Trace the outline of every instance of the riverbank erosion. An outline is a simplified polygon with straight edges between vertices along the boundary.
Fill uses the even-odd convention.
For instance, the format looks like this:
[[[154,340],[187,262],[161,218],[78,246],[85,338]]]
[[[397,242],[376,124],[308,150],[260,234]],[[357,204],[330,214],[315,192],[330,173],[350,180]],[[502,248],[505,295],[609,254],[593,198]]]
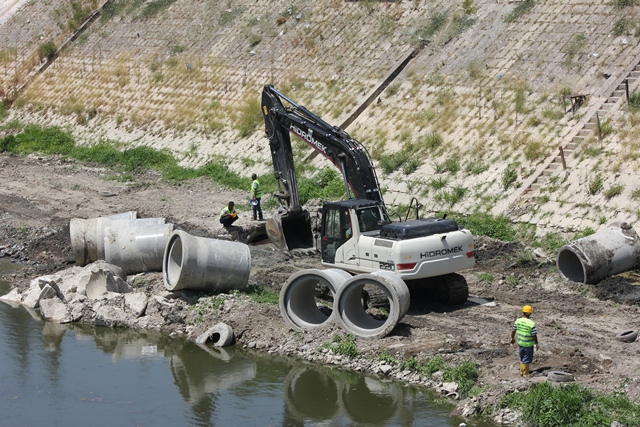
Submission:
[[[76,282],[75,297],[83,302],[82,309],[63,312],[69,315],[56,321],[76,321],[116,327],[148,328],[195,339],[222,321],[233,329],[236,345],[267,352],[296,356],[314,362],[352,369],[436,388],[442,385],[438,376],[426,377],[378,356],[385,351],[394,359],[425,361],[437,355],[452,365],[466,361],[478,363],[480,394],[457,402],[457,411],[467,416],[480,413],[487,415],[505,393],[527,389],[531,384],[546,381],[548,371],[555,370],[571,373],[577,383],[602,393],[623,392],[636,402],[640,401],[639,341],[625,342],[618,338],[622,332],[640,329],[638,274],[634,270],[605,279],[594,285],[566,281],[556,272],[554,254],[531,248],[520,242],[504,242],[477,236],[475,243],[477,266],[464,272],[472,296],[466,304],[452,307],[436,304],[413,295],[408,313],[385,338],[374,340],[355,339],[358,355],[354,358],[328,349],[334,335],[344,334],[334,322],[309,333],[293,332],[283,321],[277,304],[257,302],[250,292],[215,293],[185,290],[170,292],[164,287],[162,273],[112,274],[112,282],[88,289]],[[110,171],[54,157],[0,156],[0,254],[21,267],[1,277],[22,294],[28,294],[33,283],[49,297],[43,305],[59,305],[55,299],[72,301],[71,292],[52,285],[71,272],[77,278],[98,268],[95,263],[82,268],[76,265],[70,239],[69,225],[72,218],[91,218],[134,210],[147,219],[160,217],[192,235],[230,240],[234,238],[218,223],[218,214],[229,200],[245,201],[246,193],[223,188],[209,180],[197,179],[178,184],[164,181],[152,173],[136,175],[134,183],[109,180]],[[321,268],[319,257],[310,255],[291,258],[265,242],[249,246],[252,258],[248,287],[278,292],[291,274],[305,268]],[[529,380],[520,379],[517,350],[508,344],[512,324],[525,304],[533,305],[542,350],[537,352],[531,367],[533,374]],[[252,224],[249,205],[240,201],[238,226],[247,228]],[[492,415],[499,422],[511,422],[516,415],[499,411]]]

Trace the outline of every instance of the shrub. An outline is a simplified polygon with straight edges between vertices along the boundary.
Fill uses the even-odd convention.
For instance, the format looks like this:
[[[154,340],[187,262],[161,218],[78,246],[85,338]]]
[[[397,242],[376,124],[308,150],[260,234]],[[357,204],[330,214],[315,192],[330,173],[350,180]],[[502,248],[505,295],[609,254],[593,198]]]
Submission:
[[[239,137],[242,138],[249,136],[254,133],[258,126],[263,123],[263,117],[259,99],[252,98],[246,99],[240,109],[240,116],[236,124],[236,128],[239,132]]]
[[[604,197],[608,200],[621,194],[624,188],[625,187],[621,184],[615,184],[610,187],[603,193]]]
[[[524,0],[515,7],[505,18],[505,23],[510,23],[515,21],[522,16],[529,12],[535,5],[535,0]]]
[[[506,241],[513,241],[516,237],[516,233],[509,218],[505,216],[500,216],[494,217],[485,213],[473,213],[475,214],[460,218],[455,218],[461,227],[469,229],[473,235],[490,237]]]
[[[324,344],[322,347],[326,348],[332,351],[337,354],[343,355],[351,359],[357,358],[360,354],[355,341],[355,337],[353,335],[349,334],[342,336],[335,334],[332,339],[331,343]]]
[[[503,189],[506,190],[510,187],[516,182],[518,178],[518,174],[516,164],[512,163],[507,166],[503,172],[501,179]]]
[[[595,195],[599,193],[602,189],[603,187],[603,179],[601,175],[597,173],[593,180],[589,181],[588,186],[588,193],[591,195]]]
[[[38,51],[39,58],[41,61],[44,59],[50,60],[54,57],[57,51],[57,47],[55,43],[52,41],[47,41],[39,46]]]
[[[619,9],[630,6],[634,6],[638,4],[638,0],[612,0],[611,4],[616,8]]]
[[[639,108],[640,110],[640,92],[636,90],[633,90],[629,95],[629,108],[633,111],[638,111]]]

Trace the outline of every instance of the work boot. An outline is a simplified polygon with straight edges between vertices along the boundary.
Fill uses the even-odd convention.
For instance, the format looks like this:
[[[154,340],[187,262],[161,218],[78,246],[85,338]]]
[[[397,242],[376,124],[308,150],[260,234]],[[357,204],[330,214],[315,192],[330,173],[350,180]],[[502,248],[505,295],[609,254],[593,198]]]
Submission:
[[[531,365],[527,364],[523,364],[523,376],[528,378],[530,376],[529,367]]]
[[[524,376],[524,370],[526,365],[521,362],[520,363],[520,376]]]

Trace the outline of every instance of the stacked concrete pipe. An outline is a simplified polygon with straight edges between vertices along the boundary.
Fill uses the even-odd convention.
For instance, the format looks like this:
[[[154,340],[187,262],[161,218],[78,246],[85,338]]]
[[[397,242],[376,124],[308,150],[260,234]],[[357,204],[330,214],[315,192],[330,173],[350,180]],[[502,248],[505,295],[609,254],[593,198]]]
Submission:
[[[590,284],[594,284],[610,276],[640,267],[640,238],[634,229],[626,223],[608,226],[605,230],[572,242],[562,247],[558,253],[557,266],[561,276],[572,281]]]
[[[281,289],[279,303],[281,314],[287,325],[297,331],[310,331],[328,324],[335,320],[343,330],[355,336],[373,339],[381,338],[387,335],[405,315],[410,305],[410,293],[403,280],[393,273],[384,271],[353,276],[343,270],[335,269],[320,270],[316,269],[301,270],[291,276]],[[382,291],[389,301],[390,309],[387,319],[383,321],[373,318],[366,312],[362,298],[365,285],[374,286]],[[319,287],[328,288],[333,298],[333,306],[330,314],[316,303],[315,294]]]
[[[144,226],[158,225],[165,224],[165,218],[144,218],[140,219],[131,216],[138,214],[135,212],[128,212],[130,213],[87,219],[73,218],[70,222],[70,236],[75,259],[77,265],[82,266],[86,265],[99,259],[105,259],[105,247],[104,245],[105,229],[112,226],[112,230],[120,231],[129,228],[135,228],[142,231]],[[166,228],[172,228],[173,224],[169,224]],[[164,248],[166,241],[161,245]]]
[[[165,247],[173,230],[173,224],[165,224],[163,218],[161,223],[157,223],[151,220],[140,219],[133,222],[128,222],[123,225],[120,221],[116,221],[110,225],[104,226],[102,247],[105,257],[98,256],[109,263],[119,266],[128,274],[133,274],[143,272],[162,271]]]
[[[174,291],[186,289],[224,292],[235,289],[241,290],[247,288],[251,265],[251,258],[249,249],[246,244],[236,242],[193,236],[181,230],[176,230],[170,236],[165,249],[162,268],[165,287],[170,291]]]
[[[332,306],[330,314],[318,307],[315,300],[316,289],[320,287],[329,291],[334,302],[337,292],[351,276],[347,271],[336,269],[328,269],[324,270],[314,269],[300,271],[290,276],[280,291],[279,303],[281,314],[287,325],[297,331],[309,331],[325,325],[333,321],[335,316],[335,312]]]
[[[407,313],[410,303],[410,295],[408,287],[402,279],[394,273],[385,271],[379,271],[369,274],[360,274],[349,279],[338,291],[335,304],[336,318],[342,329],[356,336],[369,339],[377,339],[382,338],[392,331],[395,326]],[[367,313],[362,301],[362,292],[365,285],[371,285],[376,287],[386,294],[390,304],[389,313],[386,320],[379,320],[372,317]]]

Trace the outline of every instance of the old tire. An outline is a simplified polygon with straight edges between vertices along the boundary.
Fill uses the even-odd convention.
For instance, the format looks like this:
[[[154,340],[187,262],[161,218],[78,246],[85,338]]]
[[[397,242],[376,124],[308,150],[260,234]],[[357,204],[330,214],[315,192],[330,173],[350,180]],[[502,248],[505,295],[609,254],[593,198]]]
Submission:
[[[224,347],[232,344],[234,340],[234,334],[232,328],[228,325],[222,322],[220,322],[207,330],[196,339],[197,344],[204,344],[208,342],[212,342],[214,346],[219,347]]]
[[[547,375],[547,379],[551,381],[560,382],[570,382],[575,381],[575,380],[574,376],[570,373],[565,372],[561,371],[549,371]]]
[[[636,330],[629,330],[619,334],[617,337],[617,340],[627,343],[635,342],[638,336],[638,331]]]

